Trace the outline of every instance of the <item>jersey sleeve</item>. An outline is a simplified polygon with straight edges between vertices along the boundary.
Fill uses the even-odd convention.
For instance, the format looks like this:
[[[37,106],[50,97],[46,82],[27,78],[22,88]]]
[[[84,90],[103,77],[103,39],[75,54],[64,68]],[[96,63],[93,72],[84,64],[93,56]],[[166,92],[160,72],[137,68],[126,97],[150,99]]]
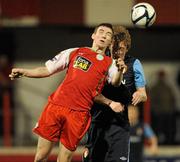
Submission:
[[[145,138],[150,138],[154,136],[155,135],[152,129],[149,125],[150,124],[144,124],[144,134]]]
[[[107,79],[108,83],[111,83],[112,79],[114,75],[118,70],[117,66],[116,65],[114,58],[112,62],[112,63],[108,71]]]
[[[56,72],[64,70],[66,67],[67,69],[67,67],[69,63],[70,53],[71,55],[72,51],[76,50],[78,48],[72,48],[62,51],[53,58],[50,60],[46,61],[46,63],[45,64],[48,70],[51,74],[56,73]]]
[[[133,65],[133,69],[135,78],[135,84],[136,88],[145,87],[146,83],[144,72],[141,62],[137,59],[136,59]]]

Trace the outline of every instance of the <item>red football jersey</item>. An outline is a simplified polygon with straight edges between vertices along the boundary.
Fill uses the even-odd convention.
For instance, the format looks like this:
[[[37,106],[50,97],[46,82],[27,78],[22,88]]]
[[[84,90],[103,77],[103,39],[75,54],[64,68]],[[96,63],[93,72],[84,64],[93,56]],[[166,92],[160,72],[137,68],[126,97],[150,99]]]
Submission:
[[[93,103],[93,99],[97,94],[97,92],[100,93],[105,82],[108,71],[112,63],[112,59],[109,57],[98,54],[91,49],[89,48],[78,48],[70,52],[69,56],[64,58],[65,62],[64,60],[63,66],[67,66],[68,70],[67,69],[66,75],[63,81],[54,93],[49,97],[49,101],[55,104],[81,111],[88,110],[90,109]],[[58,57],[55,57],[56,62],[54,63],[50,63],[55,65],[58,72],[58,68],[62,70],[64,67],[62,69],[62,63],[60,68],[57,65]],[[46,64],[47,68],[51,70],[51,67]],[[55,60],[50,60],[52,62]],[[63,57],[65,56],[60,56]]]

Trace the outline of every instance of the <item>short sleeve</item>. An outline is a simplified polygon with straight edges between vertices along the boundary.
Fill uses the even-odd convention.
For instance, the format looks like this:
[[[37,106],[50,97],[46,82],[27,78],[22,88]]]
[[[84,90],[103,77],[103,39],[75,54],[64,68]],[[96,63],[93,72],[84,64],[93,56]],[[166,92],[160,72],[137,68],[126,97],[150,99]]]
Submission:
[[[146,138],[150,138],[155,135],[152,129],[149,125],[150,124],[144,124],[144,135]]]
[[[133,65],[133,69],[135,78],[134,77],[135,81],[135,84],[136,88],[145,87],[146,83],[144,72],[141,62],[137,59],[136,59]]]
[[[67,69],[67,67],[69,63],[69,59],[70,55],[72,52],[73,51],[77,49],[78,48],[72,48],[62,51],[53,58],[50,60],[46,61],[46,63],[45,64],[48,70],[51,74],[53,73],[57,73],[56,72],[64,70],[66,67]]]

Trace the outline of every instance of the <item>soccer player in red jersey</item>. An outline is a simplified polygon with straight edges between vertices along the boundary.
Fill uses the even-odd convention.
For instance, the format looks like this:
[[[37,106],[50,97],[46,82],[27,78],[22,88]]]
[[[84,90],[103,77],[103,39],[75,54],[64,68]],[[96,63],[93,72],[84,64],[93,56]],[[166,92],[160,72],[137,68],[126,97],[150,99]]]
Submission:
[[[113,36],[112,24],[105,23],[97,26],[94,31],[91,37],[92,37],[93,43],[91,48],[87,47],[75,48],[65,50],[61,52],[52,59],[47,61],[44,67],[40,67],[32,69],[14,68],[9,76],[11,79],[23,77],[38,78],[48,77],[67,68],[67,72],[63,82],[59,86],[56,91],[49,96],[48,102],[44,110],[41,115],[37,124],[33,130],[38,136],[39,134],[37,150],[34,162],[43,162],[47,161],[49,155],[55,143],[60,142],[61,143],[57,160],[59,162],[70,162],[73,151],[75,151],[79,142],[89,127],[91,120],[90,110],[93,103],[94,97],[100,93],[107,79],[112,85],[119,85],[122,78],[123,70],[126,66],[123,60],[119,59],[115,61],[105,55],[105,51],[111,44]],[[117,106],[113,107],[113,111],[118,112],[122,112],[122,106],[117,104]]]

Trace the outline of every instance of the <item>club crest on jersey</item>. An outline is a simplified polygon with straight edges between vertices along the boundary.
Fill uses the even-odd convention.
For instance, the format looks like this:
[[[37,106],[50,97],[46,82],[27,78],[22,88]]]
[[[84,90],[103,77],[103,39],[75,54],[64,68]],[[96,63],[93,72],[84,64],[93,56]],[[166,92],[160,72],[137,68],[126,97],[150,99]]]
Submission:
[[[76,61],[75,59],[73,67],[76,68],[80,69],[84,71],[88,71],[88,70],[92,63],[88,60],[81,56],[77,56]]]
[[[101,61],[102,60],[104,59],[104,56],[100,55],[102,54],[97,54],[96,57],[96,59]]]

